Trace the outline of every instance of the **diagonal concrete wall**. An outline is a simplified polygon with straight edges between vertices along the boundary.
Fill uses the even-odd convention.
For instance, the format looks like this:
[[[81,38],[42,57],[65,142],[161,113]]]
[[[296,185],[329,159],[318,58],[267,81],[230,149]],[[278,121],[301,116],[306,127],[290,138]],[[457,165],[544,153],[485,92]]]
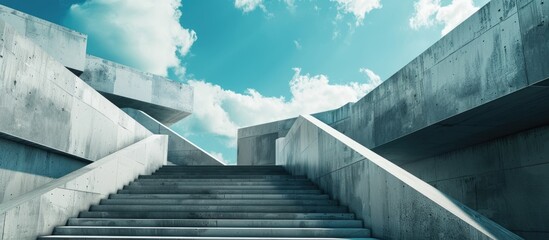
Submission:
[[[167,151],[167,136],[154,135],[120,150],[72,173],[49,183],[39,189],[30,192],[10,201],[0,204],[0,240],[27,239],[35,239],[39,236],[51,234],[55,226],[64,225],[68,218],[77,216],[80,211],[87,210],[92,205],[97,203],[135,179],[141,174],[150,174],[166,163]]]
[[[127,109],[122,109],[138,122],[152,132],[156,134],[163,134],[169,136],[168,153],[168,162],[175,165],[226,165],[214,157],[182,136],[172,130],[147,114],[139,110],[125,108]]]
[[[292,174],[305,175],[342,204],[349,206],[350,210],[363,219],[366,227],[371,228],[373,237],[384,239],[521,239],[521,238],[471,209],[447,196],[389,161],[369,150],[355,141],[311,116],[300,116],[286,136],[277,141],[277,165],[285,166]]]

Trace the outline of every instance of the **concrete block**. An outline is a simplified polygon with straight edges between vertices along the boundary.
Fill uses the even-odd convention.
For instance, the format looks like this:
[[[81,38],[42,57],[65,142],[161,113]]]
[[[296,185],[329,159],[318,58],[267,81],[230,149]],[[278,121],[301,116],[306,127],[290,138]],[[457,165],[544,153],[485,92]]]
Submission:
[[[61,63],[72,71],[78,74],[84,70],[86,53],[87,39],[86,35],[52,23],[29,15],[7,7],[0,5],[0,19],[13,26],[18,33],[30,39],[43,49],[57,61]]]
[[[122,65],[92,56],[87,56],[86,68],[81,77],[85,82],[98,91],[120,108],[131,108],[138,109],[145,112],[162,123],[169,126],[187,116],[192,112],[193,102],[193,91],[191,87],[182,83],[178,83],[162,77],[138,71]]]

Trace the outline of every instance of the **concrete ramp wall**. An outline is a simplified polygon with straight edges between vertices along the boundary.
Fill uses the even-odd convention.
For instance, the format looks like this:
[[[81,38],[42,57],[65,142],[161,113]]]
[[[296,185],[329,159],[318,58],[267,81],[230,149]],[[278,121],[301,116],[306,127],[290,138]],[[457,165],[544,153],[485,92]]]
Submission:
[[[38,236],[51,234],[55,226],[64,225],[69,217],[76,217],[79,212],[87,210],[91,205],[96,204],[102,199],[134,180],[140,175],[150,174],[166,163],[168,141],[167,136],[159,135],[154,135],[145,139],[101,159],[61,178],[53,181],[36,190],[29,192],[14,199],[0,204],[0,240],[35,240]]]
[[[152,132],[158,134],[163,134],[169,136],[168,158],[168,162],[175,165],[226,165],[214,157],[182,136],[172,130],[144,112],[139,110],[125,108],[127,109],[122,109],[142,125]]]
[[[293,174],[305,175],[343,205],[348,205],[351,211],[364,220],[365,227],[371,228],[373,237],[384,239],[521,239],[521,238],[471,209],[447,196],[435,188],[361,145],[343,134],[311,116],[306,115],[298,118],[285,137],[277,140],[277,165],[282,165]]]

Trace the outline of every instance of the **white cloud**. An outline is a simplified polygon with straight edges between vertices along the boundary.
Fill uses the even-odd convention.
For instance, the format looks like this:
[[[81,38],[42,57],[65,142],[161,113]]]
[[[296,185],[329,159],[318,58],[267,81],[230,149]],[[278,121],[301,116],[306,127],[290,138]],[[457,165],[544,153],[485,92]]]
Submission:
[[[361,68],[360,67],[359,72],[366,74],[370,81],[370,83],[374,85],[375,86],[380,85],[382,81],[381,82],[381,77],[373,72],[373,71],[367,68]]]
[[[235,0],[235,2],[234,4],[236,8],[240,9],[245,13],[250,12],[256,9],[257,8],[259,8],[266,12],[266,8],[263,3],[263,0]]]
[[[448,5],[442,7],[440,0],[420,0],[414,3],[415,12],[414,16],[409,19],[410,26],[414,29],[418,29],[422,27],[430,27],[436,24],[443,24],[444,26],[440,34],[445,35],[478,10],[479,8],[474,5],[473,0],[454,0]]]
[[[301,44],[298,40],[294,40],[294,44],[296,48],[296,49],[301,50],[302,49],[302,45]]]
[[[230,147],[235,147],[236,141],[237,129],[246,126],[254,125],[297,116],[301,114],[319,112],[337,108],[349,102],[355,102],[382,82],[379,77],[369,69],[360,69],[368,78],[366,82],[353,82],[346,84],[331,84],[326,75],[318,75],[302,74],[300,68],[294,68],[294,75],[289,84],[291,97],[288,101],[282,97],[270,97],[264,96],[254,89],[249,89],[243,94],[223,89],[219,86],[200,80],[189,80],[188,84],[194,87],[194,94],[201,97],[195,98],[195,106],[193,114],[178,124],[185,134],[191,135],[205,131],[225,138]]]
[[[356,27],[362,24],[366,14],[373,10],[373,9],[377,9],[382,7],[380,0],[330,0],[337,2],[337,8],[340,13],[350,13],[354,15],[356,19]]]
[[[192,30],[183,28],[179,22],[182,13],[179,9],[182,3],[178,0],[142,0],[138,1],[128,0],[88,0],[83,3],[72,5],[65,20],[66,24],[89,35],[89,41],[99,43],[107,55],[109,51],[116,51],[109,56],[113,60],[149,72],[165,76],[167,75],[167,69],[172,68],[179,73],[184,73],[185,69],[178,56],[186,55],[197,38],[196,33]]]

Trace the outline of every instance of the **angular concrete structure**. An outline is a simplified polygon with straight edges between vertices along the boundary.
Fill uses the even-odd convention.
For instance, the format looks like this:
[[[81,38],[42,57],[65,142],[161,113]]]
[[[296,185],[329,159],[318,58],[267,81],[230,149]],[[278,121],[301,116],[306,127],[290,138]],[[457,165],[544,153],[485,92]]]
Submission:
[[[125,239],[176,238],[232,239],[246,237],[257,239],[333,238],[380,239],[549,239],[549,212],[545,206],[549,198],[548,181],[549,117],[548,5],[541,0],[493,0],[365,97],[335,110],[239,129],[238,164],[280,166],[225,166],[202,149],[167,127],[191,113],[194,96],[189,86],[85,54],[85,36],[5,7],[0,6],[0,172],[0,239],[121,238]]]
[[[141,72],[131,68],[109,61],[96,57],[88,55],[86,65],[84,72],[80,77],[89,85],[95,89],[120,108],[133,108],[138,109],[146,113],[162,123],[168,126],[182,119],[187,116],[192,112],[193,104],[193,91],[190,86],[172,81],[168,79],[148,73]]]

